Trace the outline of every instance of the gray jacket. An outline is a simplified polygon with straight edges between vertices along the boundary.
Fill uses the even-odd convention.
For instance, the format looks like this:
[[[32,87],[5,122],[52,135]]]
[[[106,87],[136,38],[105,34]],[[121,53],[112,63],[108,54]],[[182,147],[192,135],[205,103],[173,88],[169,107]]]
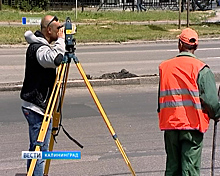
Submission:
[[[65,53],[65,42],[63,38],[58,38],[57,42],[56,40],[53,46],[50,45],[46,39],[42,36],[43,37],[38,37],[31,32],[32,31],[28,31],[24,34],[26,41],[30,44],[34,44],[32,43],[39,44],[44,44],[38,48],[36,52],[36,56],[37,60],[42,67],[47,68],[55,68],[58,66],[55,61],[58,55],[60,54],[64,55]],[[38,106],[33,103],[22,100],[22,107],[33,110],[34,111],[40,114],[44,115],[44,110]]]

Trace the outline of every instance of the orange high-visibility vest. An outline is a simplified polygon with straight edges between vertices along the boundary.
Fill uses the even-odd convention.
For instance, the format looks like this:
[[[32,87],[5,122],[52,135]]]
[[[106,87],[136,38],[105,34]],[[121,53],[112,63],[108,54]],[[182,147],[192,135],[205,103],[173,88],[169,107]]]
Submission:
[[[181,56],[162,62],[159,67],[160,79],[159,104],[160,108],[159,117],[159,125],[161,130],[172,130],[176,129],[181,130],[198,130],[203,133],[207,131],[209,123],[209,118],[202,108],[199,96],[199,91],[197,83],[197,80],[199,72],[206,64],[195,58],[187,56]]]

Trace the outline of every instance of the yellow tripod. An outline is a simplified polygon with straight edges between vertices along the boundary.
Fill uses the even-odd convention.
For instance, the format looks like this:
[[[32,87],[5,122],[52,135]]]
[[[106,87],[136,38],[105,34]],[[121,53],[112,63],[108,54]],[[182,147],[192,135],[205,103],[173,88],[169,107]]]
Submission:
[[[49,151],[53,151],[54,140],[54,136],[57,133],[61,115],[61,110],[63,103],[65,92],[67,81],[70,65],[70,63],[62,63],[57,70],[57,74],[51,95],[45,112],[44,117],[40,131],[38,137],[36,146],[35,151],[40,151],[40,147],[45,138],[50,121],[50,119],[53,119],[53,128],[50,140]],[[82,67],[74,53],[74,45],[71,33],[72,29],[70,18],[68,17],[66,21],[65,28],[65,36],[66,48],[68,52],[65,53],[65,57],[69,60],[73,60],[75,63],[92,97],[110,132],[118,148],[121,153],[124,160],[128,166],[133,176],[135,176],[135,172],[132,167],[130,162],[117,136],[104,110],[90,83],[87,78],[85,73]],[[37,159],[32,159],[31,164],[28,171],[27,176],[32,176]],[[51,160],[47,160],[45,165],[44,176],[48,176],[49,168]],[[76,141],[73,140],[76,144],[82,148],[83,146]],[[58,97],[60,94],[60,100]]]

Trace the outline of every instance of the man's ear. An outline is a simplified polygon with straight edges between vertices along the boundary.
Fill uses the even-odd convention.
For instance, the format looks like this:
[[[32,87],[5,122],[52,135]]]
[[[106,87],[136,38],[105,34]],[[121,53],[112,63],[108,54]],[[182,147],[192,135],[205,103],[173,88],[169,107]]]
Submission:
[[[179,40],[179,45],[182,49],[183,44],[181,40]]]
[[[51,34],[52,27],[51,29],[51,27],[47,27],[47,33],[50,34]]]
[[[181,40],[179,40],[178,45],[178,49],[181,50],[182,49],[183,43],[182,44]]]
[[[194,50],[196,50],[198,46],[199,45],[195,45]]]

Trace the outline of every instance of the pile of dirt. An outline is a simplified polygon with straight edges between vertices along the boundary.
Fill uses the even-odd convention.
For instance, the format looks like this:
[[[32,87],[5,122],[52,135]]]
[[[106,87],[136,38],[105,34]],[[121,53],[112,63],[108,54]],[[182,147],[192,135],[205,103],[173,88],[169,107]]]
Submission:
[[[124,69],[123,68],[120,72],[116,72],[103,74],[103,75],[98,78],[101,79],[121,79],[126,78],[139,77],[136,75],[131,73],[130,74],[128,70]]]
[[[90,80],[95,79],[122,79],[126,78],[141,77],[151,77],[160,76],[157,74],[153,74],[143,75],[139,75],[139,76],[135,74],[131,73],[127,70],[126,69],[122,69],[120,72],[106,73],[99,77],[94,77],[88,74],[86,75],[88,80],[89,78]]]

